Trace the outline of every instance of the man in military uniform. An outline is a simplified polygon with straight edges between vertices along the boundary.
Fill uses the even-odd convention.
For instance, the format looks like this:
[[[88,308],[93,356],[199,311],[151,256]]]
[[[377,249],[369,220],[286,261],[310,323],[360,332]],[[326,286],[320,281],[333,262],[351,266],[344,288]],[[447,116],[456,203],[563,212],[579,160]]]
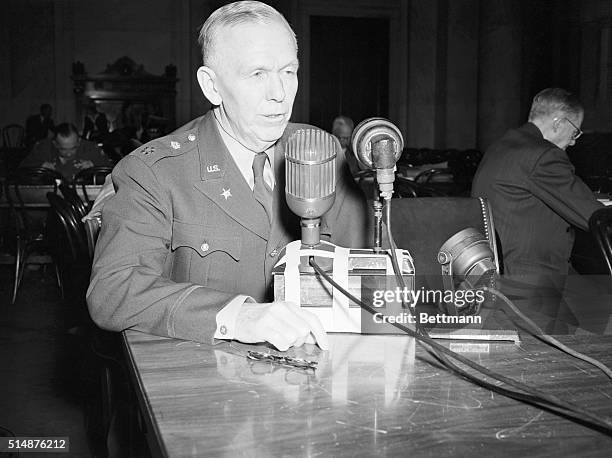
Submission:
[[[75,175],[82,170],[96,166],[103,166],[112,167],[113,163],[95,143],[80,138],[76,127],[69,123],[62,123],[57,126],[53,139],[45,139],[36,143],[33,149],[21,163],[19,167],[42,167],[57,171],[69,182],[73,181]]]
[[[88,299],[91,316],[103,328],[117,330],[131,328],[155,334],[199,341],[209,341],[212,337],[247,342],[269,342],[281,350],[315,341],[323,348],[327,348],[327,338],[318,318],[290,302],[270,302],[271,271],[283,246],[290,241],[299,238],[299,220],[287,207],[284,196],[284,151],[287,140],[296,129],[307,127],[289,123],[297,86],[298,59],[296,38],[288,23],[276,10],[260,2],[247,1],[233,3],[219,8],[207,20],[199,33],[204,65],[196,72],[203,93],[214,106],[213,110],[170,135],[148,143],[120,161],[112,174],[116,193],[104,206],[102,230],[97,244]],[[321,233],[339,246],[365,246],[366,204],[338,174],[335,205],[322,219]],[[344,166],[341,149],[337,144],[338,169]],[[267,188],[268,201],[259,194]]]

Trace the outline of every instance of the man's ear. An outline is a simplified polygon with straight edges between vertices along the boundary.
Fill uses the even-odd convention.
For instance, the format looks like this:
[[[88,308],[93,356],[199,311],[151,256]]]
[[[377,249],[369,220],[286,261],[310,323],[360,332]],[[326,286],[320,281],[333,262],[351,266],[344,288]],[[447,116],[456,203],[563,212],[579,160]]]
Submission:
[[[205,66],[201,66],[197,72],[197,78],[202,91],[205,96],[211,103],[211,104],[216,106],[221,104],[222,100],[221,94],[218,90],[216,82],[217,82],[217,76],[215,72],[209,67]]]

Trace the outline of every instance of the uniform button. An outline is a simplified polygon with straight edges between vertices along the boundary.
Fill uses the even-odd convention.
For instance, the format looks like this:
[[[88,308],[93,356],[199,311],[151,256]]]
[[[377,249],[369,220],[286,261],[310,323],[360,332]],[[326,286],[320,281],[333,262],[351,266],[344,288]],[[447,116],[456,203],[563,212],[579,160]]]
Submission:
[[[209,244],[207,243],[203,243],[200,248],[201,248],[202,251],[205,252],[209,250]]]
[[[189,134],[188,136],[188,140],[190,141],[194,141],[196,137],[195,136],[194,134]]]
[[[227,329],[225,325],[223,325],[220,327],[220,331],[221,335],[226,335],[227,333]]]
[[[270,257],[276,257],[278,253],[278,251],[279,250],[276,249],[272,250],[269,254]]]

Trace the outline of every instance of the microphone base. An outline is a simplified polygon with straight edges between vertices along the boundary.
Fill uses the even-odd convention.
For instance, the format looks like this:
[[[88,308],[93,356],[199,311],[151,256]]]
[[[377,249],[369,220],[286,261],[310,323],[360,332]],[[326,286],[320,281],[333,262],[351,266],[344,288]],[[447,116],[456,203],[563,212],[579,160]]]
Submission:
[[[411,309],[396,301],[381,301],[377,291],[395,290],[398,286],[391,264],[390,251],[377,252],[371,249],[349,249],[335,246],[323,241],[320,246],[312,247],[305,246],[298,241],[286,246],[285,255],[273,270],[275,301],[287,300],[297,303],[317,316],[327,332],[345,332],[371,334],[397,334],[402,332],[387,322],[382,324],[374,320],[372,314],[347,298],[341,291],[334,288],[307,263],[313,255],[317,265],[351,294],[366,304],[375,308],[385,315],[406,316],[410,314]],[[408,250],[396,250],[406,289],[413,289],[415,284],[414,275],[414,265]],[[414,328],[414,324],[406,323],[406,326]],[[295,250],[291,256],[291,249]]]
[[[300,252],[300,260],[299,269],[300,273],[306,273],[315,274],[315,269],[310,264],[310,259],[313,258],[317,265],[324,271],[328,273],[333,272],[333,257],[324,257],[317,255],[317,251],[321,250],[327,253],[333,254],[335,247],[330,244],[324,244],[320,243],[314,246],[302,245]]]

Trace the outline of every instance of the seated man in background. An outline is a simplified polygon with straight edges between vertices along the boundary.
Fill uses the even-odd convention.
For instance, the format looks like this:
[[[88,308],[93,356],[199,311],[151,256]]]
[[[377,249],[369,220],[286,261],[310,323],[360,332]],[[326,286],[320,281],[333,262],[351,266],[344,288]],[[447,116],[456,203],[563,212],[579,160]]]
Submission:
[[[204,62],[197,72],[198,83],[214,109],[172,133],[140,147],[118,163],[111,175],[116,193],[107,199],[102,211],[102,226],[97,245],[87,300],[91,316],[99,326],[111,330],[134,329],[158,335],[205,342],[217,339],[233,339],[248,343],[269,342],[280,350],[316,341],[324,350],[328,346],[325,332],[317,316],[289,301],[273,302],[271,273],[285,244],[300,237],[300,219],[290,211],[285,200],[284,151],[288,139],[296,130],[317,128],[289,123],[298,83],[297,40],[289,24],[279,12],[262,2],[246,1],[228,4],[214,11],[201,28],[199,40]],[[365,247],[367,222],[365,200],[351,192],[341,173],[337,176],[335,204],[321,219],[321,234],[340,246]],[[345,166],[341,148],[335,142],[338,170]]]
[[[42,167],[57,171],[68,181],[72,181],[77,173],[82,170],[96,166],[113,166],[112,162],[98,147],[95,143],[80,138],[75,126],[68,123],[63,123],[57,126],[54,138],[42,140],[35,144],[33,150],[21,163],[19,167]]]
[[[488,148],[478,168],[473,181],[472,196],[487,198],[491,204],[495,226],[500,238],[502,249],[504,274],[516,277],[536,287],[561,291],[569,268],[569,261],[574,238],[572,226],[588,230],[588,220],[592,213],[601,207],[594,194],[576,175],[565,151],[568,146],[573,145],[582,133],[580,129],[585,111],[576,96],[563,89],[549,88],[543,90],[534,97],[527,124],[515,129],[509,130],[503,137]]]
[[[359,165],[354,153],[353,152],[351,146],[351,138],[354,127],[354,123],[352,119],[346,116],[340,115],[335,118],[332,125],[332,134],[338,138],[351,174],[353,176],[360,171]]]

